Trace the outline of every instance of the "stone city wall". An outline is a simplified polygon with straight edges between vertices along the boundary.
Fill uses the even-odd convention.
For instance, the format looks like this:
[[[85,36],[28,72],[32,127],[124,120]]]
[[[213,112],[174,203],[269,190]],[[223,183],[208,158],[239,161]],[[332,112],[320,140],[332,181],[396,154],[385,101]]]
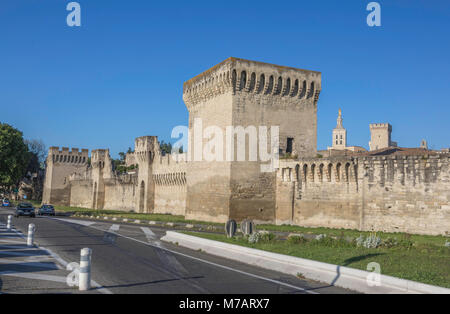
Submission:
[[[425,234],[447,234],[450,230],[450,157],[446,155],[430,156],[423,155],[419,156],[385,156],[352,158],[348,157],[304,159],[297,161],[282,161],[277,176],[277,212],[276,223],[281,224],[285,223],[311,227],[323,227]]]

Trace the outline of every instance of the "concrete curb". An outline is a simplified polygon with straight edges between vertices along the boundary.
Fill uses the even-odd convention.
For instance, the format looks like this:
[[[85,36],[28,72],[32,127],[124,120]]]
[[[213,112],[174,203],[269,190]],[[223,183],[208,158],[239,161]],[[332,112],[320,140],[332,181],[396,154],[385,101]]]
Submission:
[[[161,240],[174,243],[195,250],[201,250],[207,253],[233,260],[295,276],[300,274],[306,278],[349,289],[364,293],[375,294],[415,293],[416,294],[450,294],[450,289],[425,284],[384,275],[380,275],[381,286],[370,287],[367,283],[367,276],[372,273],[365,271],[350,268],[326,263],[269,252],[201,238],[180,233],[173,231],[167,231],[165,236],[161,238]]]
[[[168,227],[173,228],[177,227],[189,229],[196,228],[200,230],[214,231],[221,232],[225,229],[221,226],[219,226],[204,224],[191,224],[179,222],[154,221],[143,220],[113,217],[106,216],[78,215],[76,214],[69,217],[84,219],[93,219],[113,221],[118,221],[136,224],[149,225],[153,225],[157,227]]]

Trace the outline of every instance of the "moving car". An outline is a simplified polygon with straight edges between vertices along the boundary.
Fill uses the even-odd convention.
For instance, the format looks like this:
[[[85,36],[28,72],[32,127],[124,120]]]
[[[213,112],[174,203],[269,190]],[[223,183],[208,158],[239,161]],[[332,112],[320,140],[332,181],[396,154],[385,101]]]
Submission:
[[[15,217],[26,216],[33,217],[34,219],[35,215],[35,209],[32,204],[28,203],[19,203],[19,204],[16,209]]]
[[[53,205],[45,204],[38,209],[38,215],[46,215],[55,216],[55,211]]]
[[[11,203],[10,203],[9,199],[5,198],[2,200],[2,205],[0,206],[5,207],[11,207]]]

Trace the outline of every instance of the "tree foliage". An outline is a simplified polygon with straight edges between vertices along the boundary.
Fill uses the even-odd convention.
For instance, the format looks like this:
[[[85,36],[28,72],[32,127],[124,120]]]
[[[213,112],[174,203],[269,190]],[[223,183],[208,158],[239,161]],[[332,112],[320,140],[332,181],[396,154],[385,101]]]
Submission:
[[[167,143],[162,140],[160,143],[160,148],[162,156],[163,155],[168,154],[172,154],[172,150],[177,151],[177,148],[172,146],[172,144],[171,143]],[[179,147],[178,149],[178,153],[183,153],[183,147]]]
[[[24,141],[28,148],[29,152],[30,152],[35,155],[38,160],[39,163],[43,164],[45,161],[47,153],[45,143],[41,140],[34,139],[30,140],[27,140],[27,139]]]
[[[22,132],[7,124],[0,123],[0,185],[9,188],[14,185],[17,184],[24,174],[29,163],[30,155],[27,146],[24,141]]]
[[[161,154],[163,155],[167,154],[171,154],[172,150],[172,144],[170,143],[166,143],[163,141],[160,142],[160,146]]]

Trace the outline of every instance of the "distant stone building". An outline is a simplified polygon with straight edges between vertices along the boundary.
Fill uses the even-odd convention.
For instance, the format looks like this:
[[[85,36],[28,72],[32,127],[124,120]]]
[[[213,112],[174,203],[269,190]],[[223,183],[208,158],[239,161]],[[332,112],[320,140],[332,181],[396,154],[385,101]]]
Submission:
[[[343,123],[342,112],[340,108],[339,111],[337,121],[337,127],[333,129],[332,136],[332,147],[330,148],[337,150],[342,150],[346,149],[347,141],[347,132],[345,128],[343,127]]]
[[[368,151],[364,148],[359,146],[347,146],[347,131],[343,125],[342,111],[343,110],[339,109],[337,121],[337,126],[333,129],[332,134],[332,146],[328,148],[328,152],[324,155],[343,155],[339,151],[363,152]]]
[[[370,124],[371,140],[369,143],[370,151],[373,151],[390,147],[397,147],[397,142],[393,142],[391,139],[392,127],[389,123],[377,123],[375,124]]]
[[[426,140],[422,140],[420,145],[420,149],[421,148],[428,150],[428,145]]]

